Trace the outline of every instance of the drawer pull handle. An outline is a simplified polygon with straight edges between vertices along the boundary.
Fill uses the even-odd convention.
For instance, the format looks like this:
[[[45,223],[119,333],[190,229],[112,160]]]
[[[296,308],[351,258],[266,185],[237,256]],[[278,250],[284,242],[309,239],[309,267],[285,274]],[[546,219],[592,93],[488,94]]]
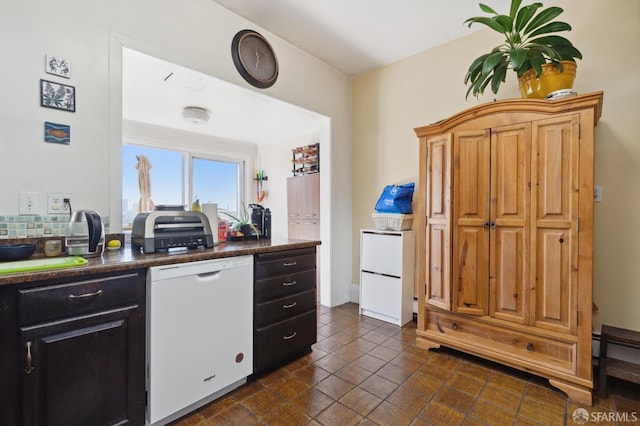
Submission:
[[[68,296],[68,300],[72,300],[83,299],[88,298],[101,296],[103,293],[102,289],[92,293],[81,294],[83,295],[77,295],[71,294]]]
[[[298,304],[295,302],[292,303],[287,305],[283,305],[283,308],[286,309],[292,308],[296,306]]]
[[[282,285],[285,286],[290,286],[298,284],[296,280],[293,281],[287,282],[283,282]]]
[[[531,352],[535,351],[534,344],[530,342],[528,343],[527,344],[526,349]]]
[[[297,333],[295,332],[292,333],[292,334],[288,336],[284,336],[283,339],[285,340],[289,340],[295,337]]]
[[[297,264],[296,260],[291,262],[284,262],[282,265],[282,266],[287,267],[292,266],[296,266]]]
[[[458,328],[458,326],[456,322],[452,322],[451,327],[453,330],[457,330]]]
[[[25,372],[26,374],[30,374],[34,369],[33,365],[32,354],[31,352],[32,342],[30,341],[26,343],[27,354],[26,359],[26,363]]]

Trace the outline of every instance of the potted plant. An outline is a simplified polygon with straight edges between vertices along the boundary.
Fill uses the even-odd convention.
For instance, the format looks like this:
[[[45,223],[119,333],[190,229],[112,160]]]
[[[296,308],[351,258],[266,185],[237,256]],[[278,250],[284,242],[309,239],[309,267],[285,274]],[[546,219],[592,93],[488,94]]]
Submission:
[[[563,21],[552,21],[563,12],[562,8],[553,6],[542,10],[543,4],[538,2],[526,5],[521,7],[522,0],[512,0],[509,15],[501,15],[485,4],[479,4],[481,11],[493,16],[471,17],[464,22],[470,27],[474,23],[482,24],[505,36],[505,41],[474,60],[469,68],[464,81],[469,86],[466,97],[471,93],[477,97],[484,93],[485,88],[490,84],[492,92],[496,94],[500,86],[505,81],[508,68],[515,71],[520,83],[520,90],[523,97],[533,97],[542,98],[553,91],[571,88],[575,77],[575,59],[582,59],[582,55],[569,40],[554,33],[572,30],[571,26]],[[561,75],[557,84],[535,81],[555,73]],[[534,92],[535,87],[541,89],[540,93]]]
[[[239,212],[238,217],[235,216],[225,211],[221,212],[231,218],[235,222],[231,228],[234,234],[235,235],[231,235],[232,239],[239,237],[239,239],[244,239],[259,238],[259,232],[255,224],[251,223],[251,216],[247,207],[242,202],[242,208]]]

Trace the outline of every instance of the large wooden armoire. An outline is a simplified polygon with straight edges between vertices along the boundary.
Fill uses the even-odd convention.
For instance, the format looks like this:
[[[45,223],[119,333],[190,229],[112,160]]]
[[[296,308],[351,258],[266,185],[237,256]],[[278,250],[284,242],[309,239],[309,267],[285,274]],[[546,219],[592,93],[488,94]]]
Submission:
[[[556,100],[514,99],[483,104],[436,123],[414,129],[420,141],[420,169],[416,221],[414,225],[418,242],[418,310],[417,345],[424,348],[450,347],[544,377],[575,401],[591,406],[592,374],[591,344],[592,326],[592,273],[594,129],[601,114],[603,92],[599,92]]]

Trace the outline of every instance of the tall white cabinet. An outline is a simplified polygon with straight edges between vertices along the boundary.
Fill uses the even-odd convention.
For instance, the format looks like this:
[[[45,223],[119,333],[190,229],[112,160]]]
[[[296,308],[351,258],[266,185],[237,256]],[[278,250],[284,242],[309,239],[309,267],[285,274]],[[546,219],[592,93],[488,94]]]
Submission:
[[[362,229],[360,242],[360,314],[401,326],[412,320],[413,315],[415,239],[413,231],[389,231]]]

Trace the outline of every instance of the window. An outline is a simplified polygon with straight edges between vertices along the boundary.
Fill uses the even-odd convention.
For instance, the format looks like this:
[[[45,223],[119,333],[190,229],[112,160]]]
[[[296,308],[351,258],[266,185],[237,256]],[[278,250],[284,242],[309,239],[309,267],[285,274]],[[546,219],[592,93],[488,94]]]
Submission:
[[[141,187],[144,181],[140,174],[147,173],[150,186],[150,198],[154,205],[184,205],[188,208],[193,200],[199,199],[200,203],[215,202],[220,210],[229,210],[233,215],[237,213],[241,198],[244,178],[244,161],[237,159],[226,159],[185,152],[127,144],[122,145],[122,221],[124,230],[130,230],[134,218],[138,212],[142,196]],[[151,167],[147,170],[138,170],[139,159],[143,154]]]

